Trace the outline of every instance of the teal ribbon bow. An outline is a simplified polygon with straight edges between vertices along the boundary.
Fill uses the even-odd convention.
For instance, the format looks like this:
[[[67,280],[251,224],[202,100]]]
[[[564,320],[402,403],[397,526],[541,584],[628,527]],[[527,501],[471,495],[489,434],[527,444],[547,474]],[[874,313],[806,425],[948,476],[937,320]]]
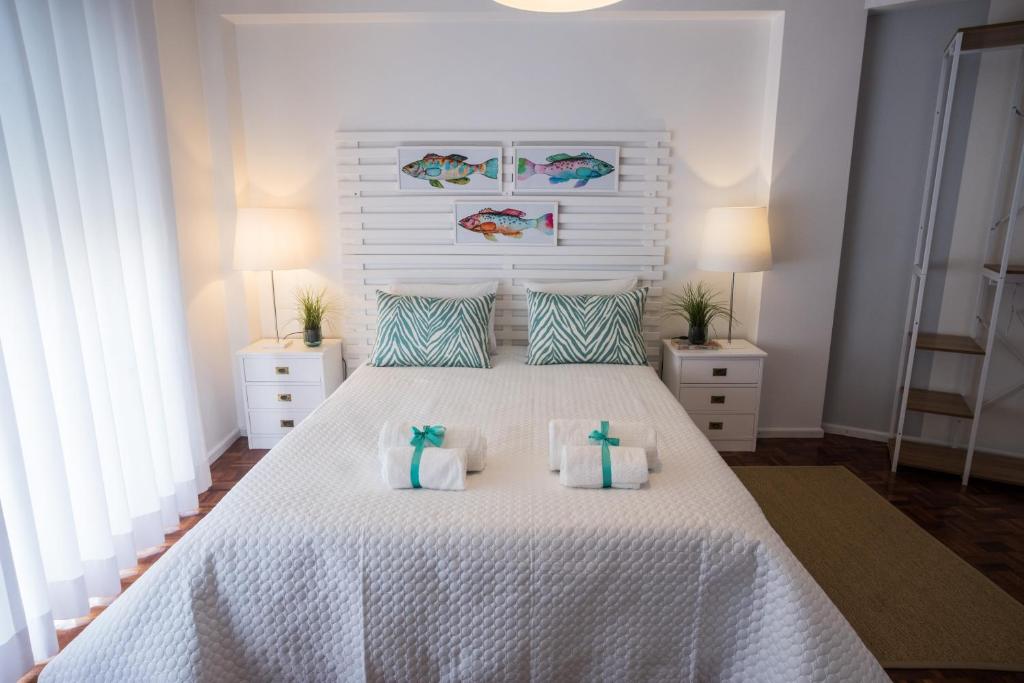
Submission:
[[[416,427],[412,427],[412,438],[409,444],[415,447],[410,468],[410,477],[413,488],[422,488],[419,477],[420,463],[423,451],[428,441],[436,447],[440,447],[443,442],[446,428],[442,425],[424,425],[422,429]]]
[[[618,446],[620,443],[620,438],[608,436],[609,426],[609,421],[601,421],[599,430],[592,431],[588,438],[593,442],[600,443],[602,448],[602,488],[611,488],[612,484],[612,478],[610,454],[609,446]]]

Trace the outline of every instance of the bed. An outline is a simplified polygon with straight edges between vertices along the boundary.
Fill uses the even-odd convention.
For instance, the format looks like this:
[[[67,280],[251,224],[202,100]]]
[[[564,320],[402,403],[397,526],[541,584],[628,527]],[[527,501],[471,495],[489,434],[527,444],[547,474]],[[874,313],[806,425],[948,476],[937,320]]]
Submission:
[[[274,448],[218,505],[43,670],[42,681],[86,680],[305,681],[344,680],[631,680],[760,681],[889,680],[855,633],[766,522],[754,501],[649,367],[601,365],[526,366],[519,348],[497,354],[493,369],[360,367],[326,402]],[[662,468],[641,491],[565,489],[547,468],[547,422],[552,416],[650,420],[660,431]],[[378,429],[387,418],[480,424],[490,440],[486,471],[468,476],[465,492],[387,490],[380,478],[375,449]]]

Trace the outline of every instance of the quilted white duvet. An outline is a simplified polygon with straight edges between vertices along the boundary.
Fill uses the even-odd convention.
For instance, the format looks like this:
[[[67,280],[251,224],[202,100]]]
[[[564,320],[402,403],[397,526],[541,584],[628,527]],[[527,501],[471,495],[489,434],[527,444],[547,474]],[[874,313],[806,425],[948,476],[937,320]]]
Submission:
[[[42,681],[504,681],[868,681],[888,679],[855,633],[766,522],[754,501],[649,367],[608,366],[525,366],[516,352],[504,352],[491,370],[430,368],[359,368],[328,401],[271,451],[210,513],[44,669]],[[565,489],[547,466],[547,422],[552,416],[649,420],[660,430],[662,467],[640,491]],[[467,491],[388,490],[381,481],[375,448],[378,429],[387,418],[480,424],[489,442],[487,469],[467,477]]]

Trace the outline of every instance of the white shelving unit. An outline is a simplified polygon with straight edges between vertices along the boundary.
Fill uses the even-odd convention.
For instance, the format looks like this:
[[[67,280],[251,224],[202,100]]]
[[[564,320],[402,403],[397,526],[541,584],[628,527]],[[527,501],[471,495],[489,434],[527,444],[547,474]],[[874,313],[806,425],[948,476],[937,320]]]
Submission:
[[[986,392],[994,347],[999,342],[1024,365],[1024,353],[1014,347],[996,328],[1006,284],[1024,281],[1024,265],[1010,264],[1012,245],[1024,208],[1024,21],[962,29],[955,35],[944,53],[936,102],[930,150],[908,297],[907,313],[890,429],[891,465],[894,473],[900,463],[960,474],[965,487],[975,469],[978,476],[1024,484],[1024,465],[1004,456],[976,453],[977,436],[984,408],[1024,389],[1024,379],[996,396],[988,396]],[[937,209],[943,190],[943,172],[961,57],[967,54],[996,50],[1019,50],[1020,57],[1004,131],[994,209],[986,227],[984,258],[980,264],[973,331],[969,336],[921,330],[921,320],[925,289],[930,268]],[[962,393],[934,391],[910,386],[918,352],[964,354],[980,361],[973,383]],[[905,437],[907,412],[935,414],[970,422],[970,434],[966,448],[937,446]]]

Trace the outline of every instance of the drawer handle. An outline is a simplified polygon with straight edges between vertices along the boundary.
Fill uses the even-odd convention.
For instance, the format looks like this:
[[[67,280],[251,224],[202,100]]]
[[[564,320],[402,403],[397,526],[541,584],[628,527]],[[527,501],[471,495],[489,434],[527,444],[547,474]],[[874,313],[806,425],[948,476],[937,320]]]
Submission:
[[[712,395],[710,398],[710,404],[725,404],[726,397],[723,395]]]
[[[290,370],[288,366],[278,366],[274,368],[277,375],[290,375]]]
[[[283,402],[292,402],[292,395],[289,393],[282,393],[277,395],[278,401]]]
[[[281,419],[280,422],[280,426],[283,428],[294,428],[294,419]]]
[[[719,422],[708,422],[708,429],[711,430],[719,431],[723,429],[723,422],[717,421]]]
[[[722,377],[727,376],[727,368],[713,368],[712,375],[718,377]]]

